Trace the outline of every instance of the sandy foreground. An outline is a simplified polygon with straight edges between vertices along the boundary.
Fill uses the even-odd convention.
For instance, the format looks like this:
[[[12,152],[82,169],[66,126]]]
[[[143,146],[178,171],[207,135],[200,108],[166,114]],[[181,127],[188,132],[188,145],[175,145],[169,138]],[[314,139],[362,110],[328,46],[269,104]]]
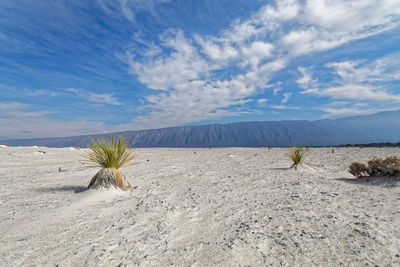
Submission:
[[[84,151],[71,148],[21,147],[0,147],[0,266],[7,266],[132,266],[136,265],[151,266],[266,266],[270,265],[299,266],[319,265],[324,266],[400,266],[400,182],[390,179],[355,181],[347,171],[348,164],[356,160],[364,162],[373,157],[400,156],[400,148],[337,148],[333,154],[329,148],[314,148],[312,156],[305,161],[315,168],[288,169],[290,162],[281,148],[161,149],[136,149],[134,163],[121,169],[131,184],[138,187],[127,193],[115,191],[108,192],[91,190],[82,192],[99,168],[86,168],[82,161]]]

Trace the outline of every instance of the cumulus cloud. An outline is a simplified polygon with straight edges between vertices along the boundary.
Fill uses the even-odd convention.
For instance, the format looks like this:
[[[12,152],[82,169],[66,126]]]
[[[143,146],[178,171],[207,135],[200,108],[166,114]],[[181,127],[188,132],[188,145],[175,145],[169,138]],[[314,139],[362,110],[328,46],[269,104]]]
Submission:
[[[400,68],[397,63],[399,59],[400,54],[393,54],[370,62],[361,60],[349,61],[335,62],[324,64],[330,70],[332,79],[322,82],[312,78],[313,75],[311,69],[301,68],[297,68],[302,75],[302,77],[296,81],[303,90],[302,93],[314,95],[320,97],[327,97],[335,100],[339,100],[320,109],[328,114],[324,116],[354,115],[367,114],[390,108],[398,108],[400,101],[400,95],[397,90],[396,83],[400,82]]]
[[[178,85],[194,80],[202,79],[206,73],[207,73],[214,68],[206,63],[207,62],[199,56],[198,51],[190,41],[184,37],[182,31],[171,32],[168,37],[163,37],[163,49],[172,49],[175,51],[166,57],[162,55],[154,58],[150,57],[146,62],[136,62],[129,56],[129,63],[133,70],[138,76],[139,80],[149,88],[155,90],[163,90],[174,89]]]
[[[311,53],[329,50],[338,46],[388,30],[400,25],[400,2],[388,0],[384,1],[350,1],[282,0],[262,7],[248,19],[234,21],[229,28],[223,30],[216,36],[186,35],[180,30],[168,31],[160,37],[160,44],[156,46],[152,45],[143,57],[128,52],[129,65],[140,81],[153,91],[145,98],[149,113],[134,120],[134,125],[145,128],[171,126],[191,122],[217,118],[243,112],[240,106],[249,101],[250,97],[265,90],[274,90],[274,95],[279,93],[280,87],[273,88],[269,83],[274,74],[285,68],[293,58]],[[373,84],[372,77],[378,82],[387,64],[383,61],[372,71],[372,65],[363,69],[355,62],[343,62],[333,63],[326,67],[334,69],[340,78],[329,86],[322,88],[318,80],[312,78],[312,70],[302,67],[297,68],[302,75],[296,82],[303,89],[302,93],[335,98],[355,98],[386,100],[399,97],[380,85]],[[281,105],[270,106],[277,109],[292,108],[284,105],[292,95],[285,92]],[[351,71],[358,72],[353,75]]]
[[[298,27],[294,27],[290,32],[286,33],[282,39],[282,43],[286,46],[290,55],[295,56],[317,51],[323,51],[328,50],[351,41],[367,37],[393,28],[399,25],[400,7],[400,2],[391,0],[381,1],[365,0],[367,1],[343,1],[307,0],[301,10],[301,15],[298,16],[297,21],[299,22]]]
[[[324,82],[324,86],[320,85],[316,80],[312,80],[309,70],[302,68],[297,69],[302,73],[303,77],[297,80],[298,85],[304,90],[303,93],[312,94],[320,96],[325,96],[340,99],[364,100],[383,101],[400,103],[400,94],[392,93],[391,82],[396,81],[400,81],[400,68],[397,63],[400,56],[395,54],[377,60],[372,62],[352,61],[335,62],[324,65],[332,70],[336,78],[328,82]]]
[[[261,88],[265,87],[274,73],[285,67],[286,63],[284,59],[269,60],[260,64],[260,60],[271,56],[272,45],[261,42],[257,42],[241,50],[240,53],[247,53],[251,67],[249,68],[243,66],[244,72],[226,79],[218,79],[213,76],[213,72],[226,68],[226,61],[232,59],[222,55],[201,54],[205,51],[198,48],[203,44],[203,40],[199,41],[195,39],[188,40],[181,31],[169,32],[167,38],[164,34],[162,38],[164,49],[173,49],[169,55],[159,55],[154,58],[148,58],[144,61],[135,61],[135,55],[129,55],[128,61],[133,71],[138,75],[138,79],[149,88],[161,92],[147,96],[147,106],[151,111],[148,115],[136,118],[133,124],[135,128],[143,128],[162,127],[202,120],[213,119],[240,113],[237,108],[231,108],[251,101],[248,98]]]

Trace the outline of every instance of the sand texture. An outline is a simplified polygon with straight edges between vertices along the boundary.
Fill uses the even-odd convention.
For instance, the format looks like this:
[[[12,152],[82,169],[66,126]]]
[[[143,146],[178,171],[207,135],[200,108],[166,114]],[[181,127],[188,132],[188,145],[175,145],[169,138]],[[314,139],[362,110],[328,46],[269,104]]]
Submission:
[[[330,148],[313,148],[313,153],[306,161],[311,167],[304,166],[295,170],[286,168],[292,165],[281,148],[164,149],[136,149],[133,164],[120,169],[134,189],[129,193],[91,190],[82,192],[99,168],[86,168],[82,161],[84,151],[71,148],[21,147],[0,147],[0,266],[7,266],[212,266],[376,266],[400,266],[400,184],[394,179],[375,179],[356,181],[346,170],[351,161],[365,162],[373,157],[400,156],[400,148],[337,148],[333,154]]]

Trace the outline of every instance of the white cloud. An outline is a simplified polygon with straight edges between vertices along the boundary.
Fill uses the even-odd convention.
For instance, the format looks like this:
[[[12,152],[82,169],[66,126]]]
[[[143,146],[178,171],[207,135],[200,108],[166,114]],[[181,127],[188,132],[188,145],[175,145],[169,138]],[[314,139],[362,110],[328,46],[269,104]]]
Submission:
[[[165,3],[169,3],[171,0],[97,0],[98,4],[103,10],[108,15],[112,17],[118,17],[122,13],[125,18],[132,22],[135,22],[138,13],[143,12],[150,13],[155,18],[157,18],[157,9],[158,5]]]
[[[337,78],[333,80],[319,84],[317,80],[312,80],[309,70],[302,68],[297,69],[302,73],[303,77],[297,80],[298,85],[304,90],[303,93],[330,97],[338,99],[381,101],[385,101],[393,103],[400,103],[400,95],[390,91],[390,82],[396,81],[400,81],[400,68],[397,63],[399,58],[399,54],[395,54],[384,57],[373,62],[366,63],[361,61],[348,61],[329,63],[324,66],[332,69]]]
[[[124,15],[128,20],[133,21],[135,17],[135,15],[134,13],[128,5],[129,1],[127,0],[122,0],[120,1],[121,5],[121,9]]]
[[[240,52],[225,40],[216,40],[212,38],[205,40],[200,36],[199,35],[195,35],[195,39],[202,49],[202,53],[204,53],[209,58],[214,61],[223,62],[239,58]]]
[[[250,64],[253,68],[256,68],[259,63],[263,60],[267,58],[271,57],[274,46],[272,44],[258,41],[254,41],[256,42],[252,42],[250,46],[242,48],[242,55],[243,55],[245,59],[244,61],[244,65]]]
[[[369,31],[376,27],[391,27],[400,13],[400,3],[395,0],[377,1],[373,0],[353,1],[355,0],[340,1],[318,0],[307,0],[304,11],[306,22],[317,25],[324,29],[327,29],[333,32],[351,32],[356,33],[362,31]]]
[[[282,40],[283,44],[290,49],[290,53],[294,55],[298,55],[306,53],[312,51],[312,50],[317,48],[317,44],[315,42],[318,37],[318,34],[315,28],[308,28],[310,29],[303,30],[293,31],[284,36]]]
[[[54,91],[43,89],[33,90],[29,90],[27,89],[23,92],[28,96],[32,96],[36,97],[41,96],[50,96],[52,97],[59,96],[59,93]]]
[[[174,88],[178,85],[189,81],[202,78],[202,77],[213,68],[203,59],[199,56],[196,48],[184,37],[182,31],[172,32],[170,37],[164,37],[164,48],[173,49],[174,51],[168,56],[161,56],[150,59],[143,63],[135,62],[133,57],[130,59],[129,64],[138,76],[139,80],[149,88],[155,90],[166,90]]]
[[[130,66],[138,76],[138,79],[148,87],[159,92],[146,97],[148,110],[153,110],[147,115],[135,119],[132,124],[135,129],[161,127],[228,116],[242,112],[236,107],[248,102],[250,97],[260,88],[264,88],[274,73],[286,66],[286,61],[282,59],[260,63],[260,59],[251,59],[257,55],[262,59],[270,57],[272,45],[261,42],[255,42],[239,52],[245,52],[251,60],[252,68],[228,79],[216,79],[213,75],[213,71],[224,69],[227,60],[231,60],[230,56],[223,55],[211,51],[204,41],[198,38],[191,41],[184,37],[182,32],[177,31],[162,37],[164,47],[173,51],[166,56],[159,56],[140,62],[135,60],[135,55],[128,56]],[[205,50],[209,50],[206,58],[201,55]],[[204,45],[203,50],[199,51],[198,45]],[[196,46],[193,42],[198,42]]]
[[[300,13],[297,19],[298,25],[289,32],[285,34],[282,40],[282,44],[287,47],[288,51],[291,56],[296,56],[312,52],[328,50],[351,41],[364,38],[393,28],[399,25],[400,11],[400,2],[391,0],[381,1],[368,0],[360,1],[350,1],[344,0],[340,1],[314,0],[307,0],[302,8]]]
[[[293,57],[331,49],[343,44],[387,30],[399,25],[400,5],[397,1],[346,1],[282,0],[273,5],[266,5],[248,19],[235,21],[231,26],[215,36],[202,36],[198,34],[191,36],[185,36],[182,31],[169,31],[160,37],[161,45],[156,47],[152,44],[143,58],[128,53],[128,61],[132,71],[144,85],[153,90],[146,98],[149,111],[147,115],[137,118],[132,122],[138,127],[163,127],[232,115],[244,111],[238,107],[255,94],[271,88],[277,94],[280,87],[267,86],[273,75],[284,68]],[[309,69],[298,67],[302,77],[296,81],[304,89],[302,93],[338,98],[355,98],[362,94],[365,99],[384,99],[395,96],[385,89],[358,82],[352,84],[345,82],[333,84],[328,88],[322,88],[318,80],[313,79]],[[342,79],[341,73],[351,76],[345,65],[332,65]],[[270,106],[277,109],[292,108],[284,105]],[[282,104],[286,103],[291,95],[286,92]],[[375,75],[371,75],[377,79],[382,72],[378,67]],[[345,90],[350,90],[354,93],[346,96]],[[229,76],[219,75],[222,73],[234,73]],[[369,68],[363,71],[373,74]]]
[[[105,93],[101,94],[89,93],[89,95],[88,96],[90,101],[102,104],[118,105],[122,105],[123,104],[119,102],[117,98],[112,95],[113,94]]]
[[[5,112],[11,112],[15,110],[19,110],[24,108],[28,106],[28,105],[22,103],[16,102],[0,102],[0,111]]]
[[[113,94],[107,93],[98,94],[87,91],[82,89],[68,88],[67,87],[66,91],[73,93],[87,100],[92,102],[101,104],[118,105],[123,105]]]
[[[301,93],[313,93],[318,91],[317,87],[319,87],[318,81],[314,79],[313,81],[312,76],[312,75],[308,69],[303,67],[297,67],[298,71],[302,74],[302,77],[297,80],[296,81],[296,82],[300,87],[304,89],[305,90]]]
[[[266,103],[268,100],[269,99],[261,98],[257,100],[257,103],[261,105]]]
[[[396,95],[388,93],[384,88],[376,87],[372,85],[367,85],[347,83],[340,86],[332,86],[319,91],[319,96],[327,96],[335,98],[343,99],[364,100],[382,101],[399,102],[400,104],[400,95]]]
[[[375,113],[381,111],[381,109],[377,108],[371,108],[368,104],[364,103],[354,103],[342,101],[340,102],[333,102],[321,108],[322,111],[326,113],[327,114],[323,115],[324,118],[331,117],[359,115],[363,115]]]
[[[301,3],[300,5],[299,1],[293,0],[284,0],[280,1],[276,1],[276,8],[272,8],[272,7],[268,5],[261,9],[261,11],[258,15],[259,17],[258,19],[264,22],[272,19],[273,20],[279,20],[284,21],[291,20],[297,17],[299,13],[301,8]]]
[[[106,128],[102,122],[98,122],[87,120],[60,120],[50,119],[51,112],[47,111],[40,111],[32,110],[31,106],[26,104],[15,102],[0,102],[0,109],[1,113],[0,120],[0,126],[1,130],[0,139],[16,139],[20,138],[51,137],[71,136],[78,135],[106,132]]]
[[[292,93],[284,93],[284,95],[283,93],[284,97],[281,102],[283,104],[287,103],[289,99],[292,95]]]
[[[367,63],[364,61],[347,61],[330,63],[326,64],[326,66],[335,70],[342,80],[350,82],[351,81],[357,83],[376,83],[393,81],[400,80],[400,68],[398,65],[400,58],[400,54],[391,54],[391,55],[378,59],[371,63]]]
[[[273,95],[276,96],[281,90],[282,92],[281,83],[281,82],[278,82],[272,86],[273,88]]]
[[[380,110],[373,109],[357,108],[345,107],[342,108],[322,108],[321,110],[329,114],[322,116],[325,117],[330,117],[356,115],[364,115],[376,113],[376,112]]]
[[[279,105],[270,105],[269,107],[273,109],[287,110],[291,109],[292,110],[296,110],[301,108],[295,106]]]

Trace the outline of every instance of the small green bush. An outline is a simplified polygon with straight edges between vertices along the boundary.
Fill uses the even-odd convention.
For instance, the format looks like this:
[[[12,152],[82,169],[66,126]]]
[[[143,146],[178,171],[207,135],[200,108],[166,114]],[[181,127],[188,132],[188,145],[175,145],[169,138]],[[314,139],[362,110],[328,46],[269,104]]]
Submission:
[[[376,176],[380,177],[385,176],[400,176],[400,160],[396,157],[389,157],[385,159],[375,158],[368,161],[368,166],[358,162],[353,162],[349,167],[349,172],[353,175],[359,178],[370,176]]]

